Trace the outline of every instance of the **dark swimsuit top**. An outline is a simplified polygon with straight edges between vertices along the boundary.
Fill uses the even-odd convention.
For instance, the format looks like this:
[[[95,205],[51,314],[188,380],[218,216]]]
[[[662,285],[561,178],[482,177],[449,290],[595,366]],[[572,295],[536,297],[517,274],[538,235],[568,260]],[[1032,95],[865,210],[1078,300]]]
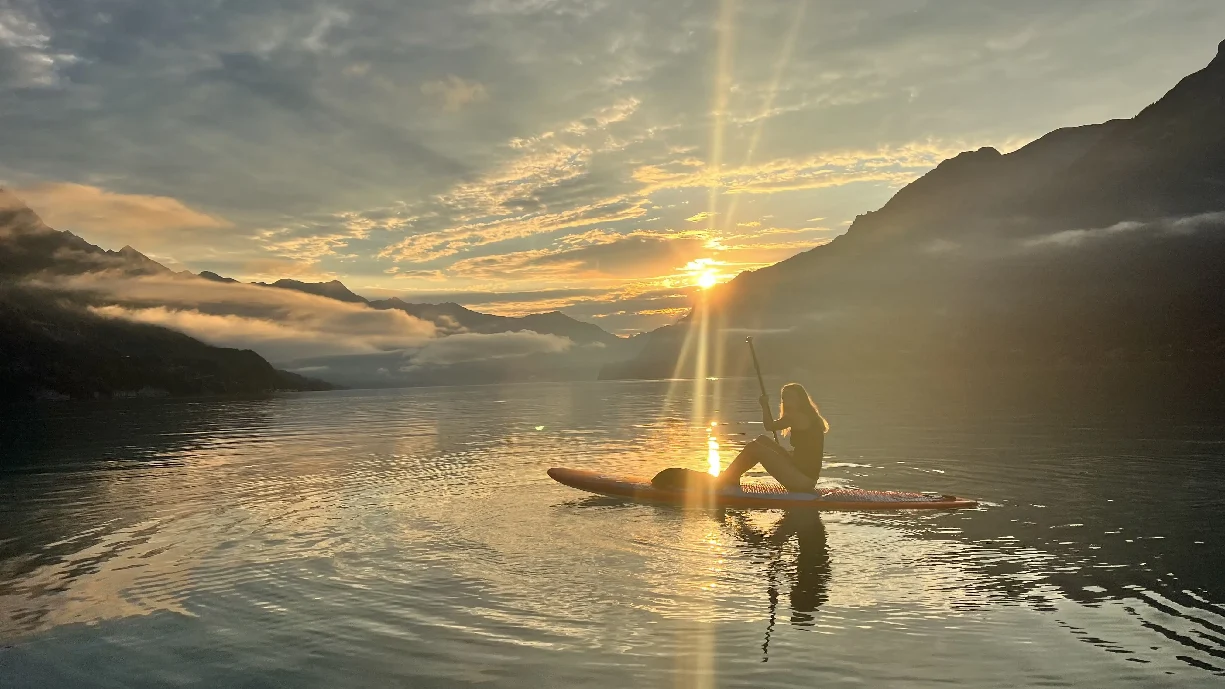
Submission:
[[[821,473],[824,443],[824,426],[818,419],[811,419],[809,427],[803,430],[792,427],[790,431],[790,443],[794,449],[792,456],[795,464],[806,475],[816,480]]]

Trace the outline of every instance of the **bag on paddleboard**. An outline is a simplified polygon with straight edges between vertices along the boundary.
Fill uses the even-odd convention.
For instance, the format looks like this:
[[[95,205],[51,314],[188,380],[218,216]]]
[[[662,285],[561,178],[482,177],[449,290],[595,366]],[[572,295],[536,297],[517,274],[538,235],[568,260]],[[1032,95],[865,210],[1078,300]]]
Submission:
[[[716,488],[715,477],[707,473],[684,468],[669,468],[661,471],[652,478],[651,483],[654,488],[667,491],[712,491]]]

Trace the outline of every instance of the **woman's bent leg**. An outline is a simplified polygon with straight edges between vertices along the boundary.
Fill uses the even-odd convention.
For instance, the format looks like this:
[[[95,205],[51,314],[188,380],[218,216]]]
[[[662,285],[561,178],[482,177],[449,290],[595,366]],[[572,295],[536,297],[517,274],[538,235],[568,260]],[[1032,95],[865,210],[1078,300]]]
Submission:
[[[759,461],[765,470],[790,492],[812,493],[815,489],[815,481],[796,467],[790,456],[775,452],[760,452]]]
[[[718,482],[723,485],[738,485],[740,477],[759,463],[759,458],[770,451],[764,444],[765,435],[760,437],[746,444],[730,465],[717,476]]]
[[[778,443],[763,435],[747,444],[732,463],[718,477],[718,482],[723,486],[738,485],[740,477],[749,470],[760,463],[764,469],[790,492],[814,492],[815,481],[797,468],[788,453]]]

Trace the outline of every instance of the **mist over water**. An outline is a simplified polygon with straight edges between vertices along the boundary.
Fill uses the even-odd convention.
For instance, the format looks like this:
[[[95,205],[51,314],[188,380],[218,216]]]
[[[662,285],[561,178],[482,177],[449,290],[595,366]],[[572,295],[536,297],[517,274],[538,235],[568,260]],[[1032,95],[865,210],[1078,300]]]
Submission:
[[[755,380],[545,384],[316,393],[268,398],[66,404],[0,412],[0,676],[5,687],[86,686],[676,686],[1216,686],[1225,674],[1225,556],[1216,522],[1225,507],[1225,416],[1204,377],[1117,369],[1040,379],[1022,372],[964,381],[942,377],[804,380],[831,422],[823,484],[950,493],[980,499],[980,509],[956,512],[796,514],[692,510],[639,505],[585,495],[548,480],[544,470],[557,465],[647,476],[668,465],[707,470],[712,447],[725,467],[742,443],[758,434]]]

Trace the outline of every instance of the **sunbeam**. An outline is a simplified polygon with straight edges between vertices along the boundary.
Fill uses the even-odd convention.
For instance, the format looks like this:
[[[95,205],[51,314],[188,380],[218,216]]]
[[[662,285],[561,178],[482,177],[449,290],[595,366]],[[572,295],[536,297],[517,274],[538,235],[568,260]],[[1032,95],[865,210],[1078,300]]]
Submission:
[[[712,131],[709,167],[711,181],[708,192],[708,239],[716,236],[719,198],[721,190],[721,174],[728,100],[732,84],[733,31],[737,5],[735,0],[722,0],[716,27],[717,38]],[[707,377],[710,371],[710,288],[717,283],[717,274],[703,272],[698,279],[699,285],[703,287],[690,319],[684,350],[693,353],[693,403],[690,427],[707,424]],[[694,645],[694,669],[679,676],[688,676],[682,681],[687,686],[703,688],[715,686],[714,661],[714,631],[709,623],[698,624],[691,635]],[[718,464],[717,451],[708,448],[708,453],[713,452],[714,465]],[[708,434],[714,430],[707,426]],[[678,361],[678,373],[682,370]]]
[[[718,204],[721,188],[722,161],[724,149],[724,139],[728,99],[732,84],[732,60],[734,45],[733,31],[735,15],[737,8],[736,0],[723,0],[720,7],[719,17],[716,25],[717,39],[712,131],[710,158],[708,165],[711,180],[708,192],[708,220],[707,229],[709,237],[715,234],[718,215]]]
[[[808,0],[797,0],[794,14],[774,65],[772,78],[745,153],[741,166],[746,168],[751,162],[764,131],[765,123],[768,119],[782,82],[783,75],[790,64],[792,54],[807,7]],[[741,194],[733,194],[727,209],[725,221],[730,227],[734,222]]]

